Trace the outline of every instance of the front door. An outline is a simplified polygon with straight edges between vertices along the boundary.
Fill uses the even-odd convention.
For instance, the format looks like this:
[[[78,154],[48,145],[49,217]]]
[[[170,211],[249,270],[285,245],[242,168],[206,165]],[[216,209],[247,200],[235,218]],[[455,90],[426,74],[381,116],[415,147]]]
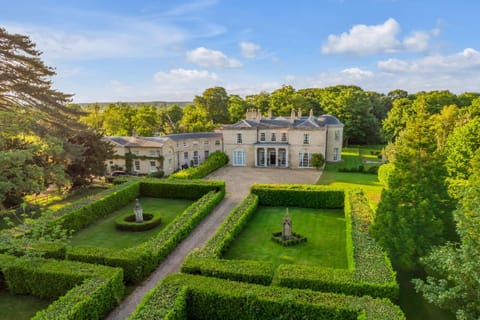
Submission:
[[[269,154],[269,165],[274,166],[276,165],[276,155],[275,151],[270,151]]]

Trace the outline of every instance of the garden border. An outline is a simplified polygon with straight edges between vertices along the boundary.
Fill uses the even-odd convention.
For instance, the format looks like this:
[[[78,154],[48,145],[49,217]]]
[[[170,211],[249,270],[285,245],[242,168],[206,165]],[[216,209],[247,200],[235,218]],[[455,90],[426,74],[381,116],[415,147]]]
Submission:
[[[272,285],[356,295],[369,295],[375,297],[384,297],[395,301],[398,297],[399,287],[389,260],[377,244],[368,234],[368,228],[372,221],[373,214],[367,200],[360,190],[346,190],[322,186],[302,185],[252,185],[250,195],[245,198],[243,202],[232,211],[203,249],[195,249],[187,257],[182,266],[182,272],[268,285]],[[268,263],[257,261],[226,260],[221,258],[237,235],[243,230],[259,204],[268,205],[281,205],[292,206],[296,205],[295,198],[299,199],[297,206],[324,206],[338,208],[340,198],[344,201],[344,208],[347,226],[346,231],[348,269],[337,269],[303,265],[280,265],[277,269]],[[315,202],[307,202],[313,198]]]
[[[201,276],[184,274],[174,274],[167,277],[153,289],[147,295],[137,307],[136,311],[127,319],[131,320],[162,319],[187,319],[190,315],[197,319],[215,319],[230,320],[253,319],[346,319],[405,320],[404,315],[400,308],[387,299],[380,299],[367,296],[359,297],[333,293],[316,292],[308,290],[274,287]]]

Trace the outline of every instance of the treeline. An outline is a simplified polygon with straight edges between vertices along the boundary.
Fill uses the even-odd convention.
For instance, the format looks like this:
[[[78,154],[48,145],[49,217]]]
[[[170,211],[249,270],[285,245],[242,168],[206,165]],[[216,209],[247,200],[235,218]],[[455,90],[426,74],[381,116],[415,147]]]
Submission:
[[[157,107],[149,104],[133,105],[125,103],[114,103],[103,107],[97,104],[86,105],[83,109],[88,113],[81,118],[81,122],[106,135],[130,136],[135,133],[141,136],[164,135],[174,133],[210,131],[222,124],[234,123],[244,118],[247,109],[256,108],[266,116],[270,109],[274,115],[289,116],[292,109],[307,116],[311,109],[315,115],[330,114],[339,118],[345,125],[344,134],[345,144],[376,144],[393,141],[406,124],[416,105],[425,104],[428,112],[432,114],[440,113],[443,107],[453,105],[460,109],[470,106],[480,95],[476,93],[467,93],[456,95],[448,91],[419,92],[414,94],[401,90],[395,90],[385,94],[363,90],[357,86],[340,85],[323,88],[310,88],[297,90],[291,86],[286,85],[270,93],[263,92],[243,98],[238,95],[230,94],[222,87],[207,88],[201,96],[195,96],[193,103],[183,107],[176,105],[165,107]]]

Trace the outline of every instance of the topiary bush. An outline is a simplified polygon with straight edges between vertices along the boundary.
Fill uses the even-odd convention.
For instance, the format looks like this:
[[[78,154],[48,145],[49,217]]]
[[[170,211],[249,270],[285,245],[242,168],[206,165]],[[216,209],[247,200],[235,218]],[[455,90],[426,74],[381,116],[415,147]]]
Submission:
[[[282,234],[282,232],[274,232],[276,233],[272,233],[272,235],[271,240],[283,246],[292,246],[307,242],[307,238],[297,233],[292,232],[292,237],[289,239],[283,239]]]
[[[161,215],[157,211],[153,213],[143,213],[143,222],[136,222],[136,218],[135,214],[127,213],[119,217],[115,221],[115,227],[119,230],[124,231],[128,231],[139,232],[149,230],[155,228],[161,224]]]

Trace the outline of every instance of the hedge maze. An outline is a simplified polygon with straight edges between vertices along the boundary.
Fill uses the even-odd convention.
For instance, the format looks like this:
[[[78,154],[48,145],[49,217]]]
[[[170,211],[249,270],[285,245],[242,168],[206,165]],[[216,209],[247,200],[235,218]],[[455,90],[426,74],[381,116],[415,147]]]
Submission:
[[[392,303],[398,298],[399,289],[395,279],[395,274],[388,259],[368,234],[368,227],[372,221],[372,212],[364,195],[359,191],[347,191],[328,187],[308,185],[253,185],[249,196],[232,211],[203,249],[194,249],[185,260],[182,267],[184,273],[168,277],[146,297],[131,319],[405,319],[402,310]],[[288,206],[344,209],[347,224],[346,229],[348,269],[323,268],[310,265],[283,264],[277,267],[270,263],[242,260],[224,260],[222,256],[255,213],[258,205]]]
[[[197,200],[175,218],[169,225],[147,241],[135,247],[119,250],[95,247],[73,247],[56,244],[43,243],[33,244],[28,254],[42,255],[44,258],[18,257],[0,254],[0,284],[12,293],[33,295],[42,298],[59,298],[46,309],[38,312],[33,319],[102,319],[123,298],[124,284],[136,284],[148,276],[168,255],[215,207],[225,196],[225,185],[224,181],[172,180],[142,179],[122,183],[93,197],[81,200],[55,213],[50,222],[51,228],[59,226],[67,230],[76,231],[86,227],[125,205],[139,196],[192,199]]]

